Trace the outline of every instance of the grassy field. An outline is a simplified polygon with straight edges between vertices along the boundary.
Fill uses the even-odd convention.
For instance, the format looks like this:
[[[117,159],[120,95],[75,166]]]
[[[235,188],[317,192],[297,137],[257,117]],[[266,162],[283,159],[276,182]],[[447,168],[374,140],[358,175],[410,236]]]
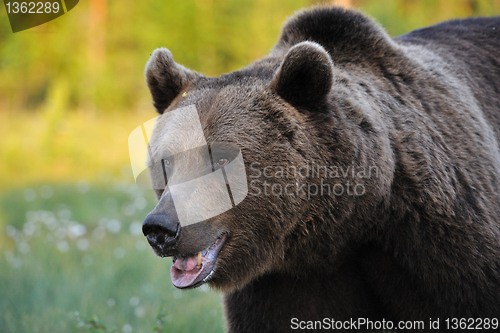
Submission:
[[[0,240],[0,332],[222,332],[224,328],[220,295],[204,288],[188,291],[176,290],[171,284],[169,275],[170,259],[161,259],[155,256],[143,236],[141,230],[142,219],[153,206],[155,200],[151,191],[141,190],[136,185],[115,181],[103,182],[99,185],[82,181],[75,183],[61,183],[43,184],[6,191],[0,197],[1,220]]]
[[[205,289],[179,291],[172,286],[169,274],[171,260],[156,257],[141,232],[142,221],[155,204],[156,200],[151,190],[143,190],[134,184],[129,162],[127,141],[129,133],[143,122],[157,116],[150,105],[143,112],[101,113],[92,114],[60,108],[57,90],[47,108],[39,112],[0,113],[0,159],[2,163],[0,175],[0,332],[214,332],[224,332],[224,326],[220,295]]]

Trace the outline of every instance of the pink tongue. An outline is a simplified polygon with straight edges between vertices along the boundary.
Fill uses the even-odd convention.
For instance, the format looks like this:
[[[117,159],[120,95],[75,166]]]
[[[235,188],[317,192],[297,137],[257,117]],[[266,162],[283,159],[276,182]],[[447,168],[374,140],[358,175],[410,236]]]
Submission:
[[[190,257],[186,258],[177,258],[174,263],[174,265],[178,270],[185,271],[191,271],[196,267],[197,263],[197,257]]]
[[[202,265],[197,266],[197,257],[190,257],[186,258],[180,258],[176,259],[170,271],[171,275],[172,282],[176,287],[181,288],[187,287],[193,284],[202,271]]]

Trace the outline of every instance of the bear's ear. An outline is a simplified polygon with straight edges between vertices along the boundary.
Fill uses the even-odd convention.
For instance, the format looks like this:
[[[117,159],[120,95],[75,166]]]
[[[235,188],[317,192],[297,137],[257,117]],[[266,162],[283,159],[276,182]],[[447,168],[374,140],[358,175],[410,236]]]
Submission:
[[[295,45],[287,52],[282,63],[276,73],[271,83],[271,88],[275,90],[280,96],[295,107],[299,107],[310,108],[324,103],[328,94],[331,89],[333,80],[333,64],[329,55],[322,46],[313,42],[305,41]]]
[[[159,113],[162,114],[175,98],[196,78],[197,74],[176,63],[175,62],[171,53],[167,48],[159,48],[152,53],[151,57],[146,66],[145,73],[147,83],[153,99],[154,105]]]

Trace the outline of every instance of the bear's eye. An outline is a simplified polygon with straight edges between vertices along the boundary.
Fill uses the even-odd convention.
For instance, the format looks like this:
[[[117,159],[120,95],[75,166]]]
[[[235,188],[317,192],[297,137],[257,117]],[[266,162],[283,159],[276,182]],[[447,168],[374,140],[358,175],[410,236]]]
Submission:
[[[228,162],[228,160],[224,158],[220,158],[216,163],[217,168],[218,167],[221,167],[227,164]]]

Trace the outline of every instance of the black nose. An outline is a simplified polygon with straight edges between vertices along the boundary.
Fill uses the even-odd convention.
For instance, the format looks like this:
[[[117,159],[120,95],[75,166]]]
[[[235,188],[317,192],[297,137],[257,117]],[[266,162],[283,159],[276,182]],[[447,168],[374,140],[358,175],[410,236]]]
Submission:
[[[157,253],[159,256],[168,256],[172,255],[170,251],[175,245],[179,239],[181,227],[179,223],[171,218],[167,214],[161,213],[156,214],[149,214],[144,221],[142,229],[145,236],[146,236],[149,243]]]

